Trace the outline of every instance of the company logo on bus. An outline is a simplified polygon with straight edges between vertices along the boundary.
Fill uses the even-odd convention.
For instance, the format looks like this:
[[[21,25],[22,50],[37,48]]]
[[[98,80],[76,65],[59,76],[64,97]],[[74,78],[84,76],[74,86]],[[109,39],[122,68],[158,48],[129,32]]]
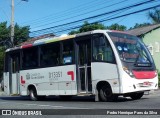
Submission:
[[[29,80],[30,78],[30,74],[28,72],[26,75],[26,79]]]

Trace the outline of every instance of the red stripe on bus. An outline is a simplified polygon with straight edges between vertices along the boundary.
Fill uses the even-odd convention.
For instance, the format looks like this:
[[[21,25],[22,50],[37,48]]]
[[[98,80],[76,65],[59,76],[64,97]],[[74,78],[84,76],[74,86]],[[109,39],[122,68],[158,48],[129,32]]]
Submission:
[[[68,71],[67,74],[71,76],[71,80],[73,81],[74,79],[74,72],[72,71]]]
[[[140,79],[152,79],[157,76],[157,72],[155,71],[133,71],[133,73],[135,77],[135,78]]]
[[[21,84],[25,84],[25,79],[24,81],[22,75],[21,77]]]
[[[22,48],[28,48],[33,46],[33,44],[26,44],[28,45],[23,45]]]

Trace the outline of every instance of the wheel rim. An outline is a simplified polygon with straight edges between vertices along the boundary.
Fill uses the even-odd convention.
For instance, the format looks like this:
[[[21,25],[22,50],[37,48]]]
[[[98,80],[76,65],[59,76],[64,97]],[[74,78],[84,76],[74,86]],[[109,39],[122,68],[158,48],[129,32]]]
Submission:
[[[30,97],[32,100],[36,100],[36,94],[34,90],[31,90],[30,93]]]
[[[111,97],[112,93],[110,89],[106,88],[104,88],[103,91],[105,97],[107,98]]]
[[[33,91],[32,91],[30,95],[31,95],[31,98],[35,98]]]

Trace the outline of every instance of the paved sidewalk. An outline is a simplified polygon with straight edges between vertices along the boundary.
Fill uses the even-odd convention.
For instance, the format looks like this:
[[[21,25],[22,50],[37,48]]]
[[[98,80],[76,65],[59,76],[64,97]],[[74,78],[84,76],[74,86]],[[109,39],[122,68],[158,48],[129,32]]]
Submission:
[[[1,97],[4,93],[5,92],[0,91],[0,95]]]
[[[0,89],[0,96],[6,96],[6,93],[3,93],[5,92]]]

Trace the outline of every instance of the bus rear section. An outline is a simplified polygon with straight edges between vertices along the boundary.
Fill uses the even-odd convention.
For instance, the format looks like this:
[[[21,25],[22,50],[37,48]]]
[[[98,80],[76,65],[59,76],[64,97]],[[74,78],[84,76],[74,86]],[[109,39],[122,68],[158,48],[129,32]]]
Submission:
[[[19,48],[16,48],[11,51],[11,49],[6,50],[5,54],[4,65],[3,80],[4,78],[4,92],[9,95],[20,95],[20,74],[19,76],[20,68],[20,52]]]

